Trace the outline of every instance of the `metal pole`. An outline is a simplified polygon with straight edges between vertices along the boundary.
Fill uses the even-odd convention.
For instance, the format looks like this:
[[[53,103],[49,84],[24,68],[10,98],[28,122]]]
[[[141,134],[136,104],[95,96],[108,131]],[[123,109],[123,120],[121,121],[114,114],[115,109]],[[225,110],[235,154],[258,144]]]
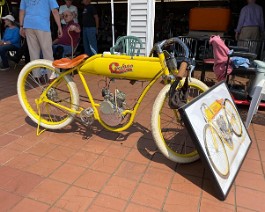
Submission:
[[[114,23],[114,0],[111,0],[111,8],[112,22],[112,46],[116,45],[115,44],[115,38]]]

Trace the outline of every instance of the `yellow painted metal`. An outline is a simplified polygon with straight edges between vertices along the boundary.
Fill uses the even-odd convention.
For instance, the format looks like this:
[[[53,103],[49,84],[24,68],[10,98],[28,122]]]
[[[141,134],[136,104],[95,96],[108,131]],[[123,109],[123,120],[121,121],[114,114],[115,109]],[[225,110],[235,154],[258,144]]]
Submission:
[[[168,75],[170,74],[166,64],[165,58],[163,52],[157,56],[159,57],[154,57],[134,56],[134,57],[123,55],[106,55],[98,54],[91,57],[77,66],[59,74],[59,77],[50,84],[41,95],[37,102],[38,108],[41,103],[47,102],[57,107],[67,111],[72,114],[80,114],[82,108],[75,110],[72,109],[51,101],[46,97],[47,90],[50,88],[63,77],[76,70],[81,80],[89,100],[94,111],[94,118],[105,128],[111,131],[116,132],[120,132],[125,130],[129,128],[133,122],[137,111],[144,97],[149,90],[159,78],[163,75]],[[100,104],[96,103],[90,90],[84,75],[89,73],[90,74],[105,76],[107,77],[134,80],[146,80],[150,82],[148,84],[140,95],[133,108],[128,110],[123,111],[123,115],[130,115],[129,121],[123,126],[118,128],[111,127],[106,124],[101,118],[99,112],[99,108]],[[37,127],[39,128],[40,122]],[[41,122],[43,120],[38,120]],[[38,128],[37,132],[39,132]]]
[[[130,118],[128,122],[123,126],[119,128],[116,128],[108,126],[101,118],[98,111],[99,104],[96,104],[91,93],[88,85],[82,73],[79,73],[79,75],[84,87],[87,94],[92,107],[94,111],[94,118],[105,128],[111,131],[116,132],[120,132],[125,130],[129,128],[133,122],[137,111],[144,97],[149,90],[156,81],[162,76],[163,72],[161,71],[157,73],[157,74],[148,84],[144,89],[140,96],[136,102],[133,109],[131,110],[125,110],[123,113],[123,115],[130,114]]]
[[[116,78],[125,78],[131,80],[152,80],[162,68],[159,58],[154,57],[136,56],[133,57],[124,55],[107,55],[100,54],[89,57],[81,68],[80,66],[80,71],[85,73],[89,73],[97,75],[102,75],[107,77]]]
[[[59,80],[66,75],[70,73],[71,72],[69,72],[61,74],[59,78],[51,83],[43,92],[40,96],[40,98],[39,99],[35,99],[35,102],[37,107],[38,113],[35,113],[31,106],[27,103],[26,106],[28,111],[31,111],[31,113],[37,120],[38,118],[38,127],[37,134],[38,134],[40,126],[40,122],[44,122],[45,124],[45,120],[42,120],[41,116],[40,118],[40,109],[39,109],[41,104],[48,102],[52,104],[57,106],[59,108],[63,108],[63,106],[52,101],[48,100],[47,95],[47,91]],[[24,88],[21,88],[22,91],[22,97],[24,100],[24,102],[27,102],[26,99],[27,99],[26,92],[25,94]],[[35,66],[34,66],[30,69],[32,70],[39,67]],[[27,76],[25,76],[24,79],[25,82]],[[21,83],[21,86],[24,86],[22,85],[26,83]],[[48,68],[50,67],[47,67],[43,65],[43,67]],[[71,110],[71,112],[75,112],[76,113],[75,111]],[[59,74],[58,71],[57,73]]]
[[[160,53],[158,56],[160,64],[164,72],[164,75],[169,75],[170,73],[167,67],[166,61],[164,53]]]
[[[164,139],[164,135],[163,135],[161,130],[160,131],[160,136],[163,140],[164,144],[168,151],[172,152],[175,155],[179,157],[187,158],[188,157],[192,157],[198,154],[198,152],[196,150],[192,152],[183,154],[177,152],[172,150],[168,145]],[[181,119],[180,115],[178,111],[174,109],[173,111],[175,115],[175,119],[178,121],[181,121]],[[159,129],[161,129],[162,129],[161,125],[161,121],[160,121],[161,119],[159,114],[158,125],[159,125]],[[167,101],[166,103],[164,99],[164,104],[167,104]],[[161,107],[160,114],[162,109]],[[182,82],[183,84],[183,79]]]
[[[209,121],[213,119],[218,112],[223,108],[221,101],[215,100],[217,101],[215,101],[212,103],[211,104],[209,107],[210,108],[205,108],[205,112],[207,119],[208,121],[209,119]]]

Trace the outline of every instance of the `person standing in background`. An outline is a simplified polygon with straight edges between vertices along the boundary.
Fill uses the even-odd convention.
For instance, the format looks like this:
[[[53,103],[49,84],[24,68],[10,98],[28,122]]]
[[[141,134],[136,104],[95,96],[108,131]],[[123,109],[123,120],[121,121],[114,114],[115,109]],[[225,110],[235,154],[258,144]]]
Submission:
[[[60,6],[59,9],[59,13],[61,21],[62,26],[63,25],[66,25],[66,23],[64,19],[64,12],[68,10],[72,12],[74,20],[74,23],[78,23],[78,11],[76,6],[72,5],[73,0],[65,0],[65,4]]]
[[[58,10],[59,6],[56,0],[21,0],[20,7],[19,15],[20,31],[21,36],[26,37],[27,42],[31,61],[34,60],[39,59],[42,53],[43,58],[49,60],[53,61],[52,39],[50,25],[50,15],[52,11],[52,13],[58,28],[58,37],[62,37],[62,29],[60,21],[60,18]],[[34,77],[39,77],[39,73],[37,71],[33,74],[37,76]]]
[[[87,55],[92,56],[97,53],[98,49],[97,48],[97,37],[99,24],[99,20],[96,8],[92,5],[91,4],[91,0],[83,0],[84,8],[82,15],[83,15],[83,19],[82,17],[83,23],[83,39],[84,51]]]
[[[50,26],[50,13],[52,12],[54,18],[58,28],[58,37],[62,37],[62,28],[60,23],[60,19],[58,11],[59,6],[55,0],[21,0],[20,7],[19,15],[20,29],[20,34],[24,37],[26,37],[30,55],[31,62],[33,60],[39,59],[42,51],[43,58],[49,60],[53,60],[52,41]]]
[[[259,39],[262,32],[264,32],[264,22],[263,11],[262,7],[256,4],[256,0],[247,0],[248,4],[241,9],[238,25],[235,31],[236,32],[235,37],[236,40],[257,40]]]

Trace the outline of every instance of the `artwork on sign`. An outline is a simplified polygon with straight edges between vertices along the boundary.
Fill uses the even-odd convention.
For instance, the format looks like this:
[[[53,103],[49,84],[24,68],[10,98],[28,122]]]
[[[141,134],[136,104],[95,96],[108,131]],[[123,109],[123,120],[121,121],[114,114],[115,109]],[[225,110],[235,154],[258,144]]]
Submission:
[[[210,89],[180,109],[183,120],[186,126],[189,130],[190,134],[194,141],[200,156],[205,165],[209,170],[216,184],[215,184],[218,191],[218,196],[221,200],[225,199],[251,144],[251,140],[234,103],[225,83],[226,82],[221,82]]]

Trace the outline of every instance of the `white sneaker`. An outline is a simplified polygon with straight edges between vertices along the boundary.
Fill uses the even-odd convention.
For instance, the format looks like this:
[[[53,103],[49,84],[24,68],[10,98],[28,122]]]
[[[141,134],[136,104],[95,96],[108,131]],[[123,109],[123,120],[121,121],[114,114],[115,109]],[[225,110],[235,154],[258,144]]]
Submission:
[[[51,81],[55,79],[60,75],[55,72],[52,72],[50,76],[49,75],[49,80],[51,80]]]

